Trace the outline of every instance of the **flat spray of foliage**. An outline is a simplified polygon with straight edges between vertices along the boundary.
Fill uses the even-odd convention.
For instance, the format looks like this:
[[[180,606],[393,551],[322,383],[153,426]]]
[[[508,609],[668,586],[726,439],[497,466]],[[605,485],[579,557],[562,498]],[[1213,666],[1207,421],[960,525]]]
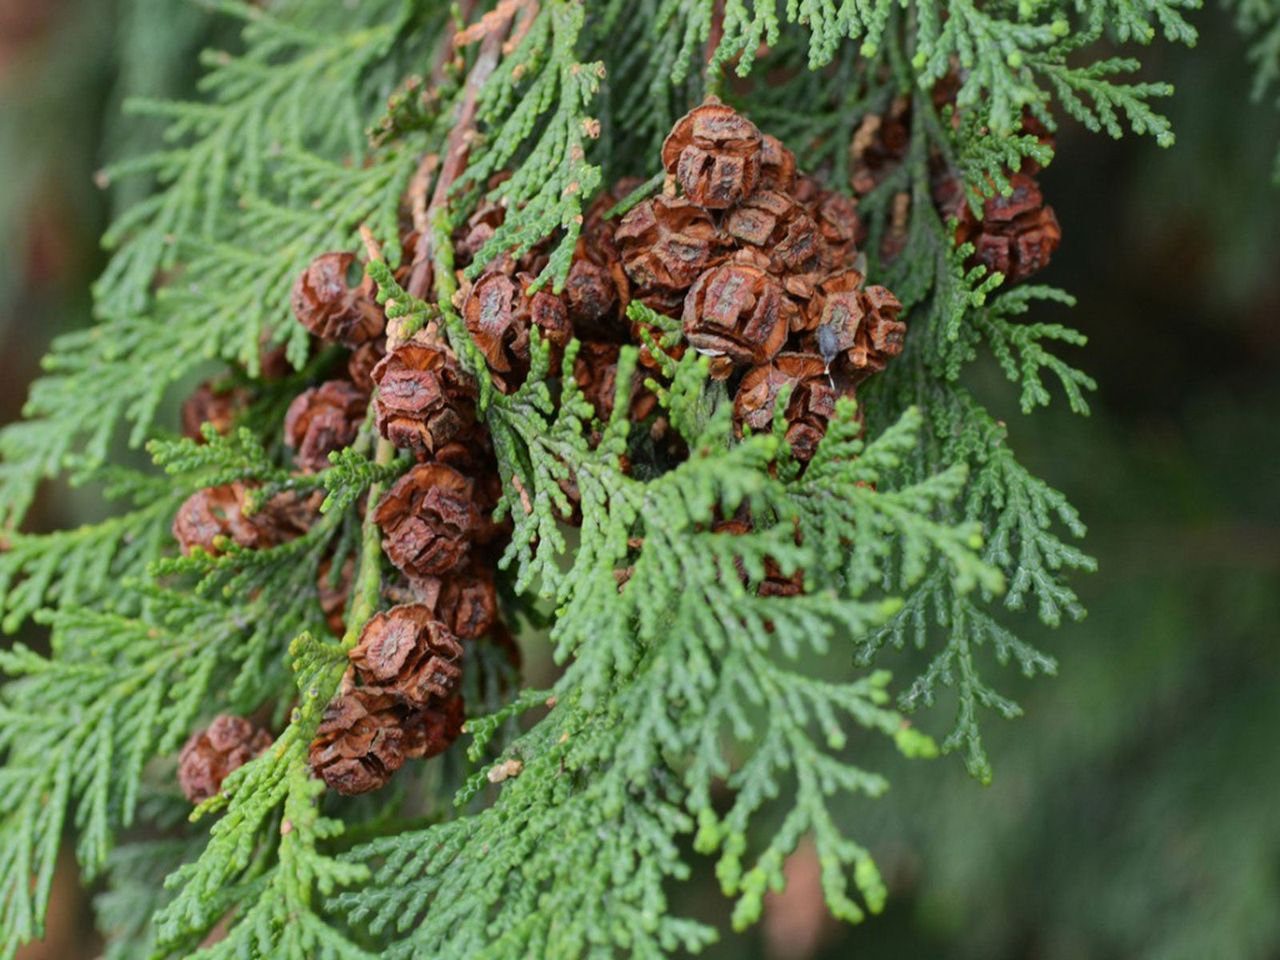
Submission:
[[[1000,277],[969,269],[928,199],[928,155],[941,150],[976,192],[1006,187],[1001,170],[1046,149],[1015,131],[1024,109],[1118,135],[1125,125],[1169,144],[1173,134],[1151,103],[1170,89],[1132,79],[1134,59],[1089,56],[1093,41],[1194,40],[1184,14],[1194,1],[726,0],[708,67],[714,0],[545,0],[515,4],[516,28],[480,92],[469,169],[434,227],[443,281],[430,303],[410,299],[381,267],[374,276],[401,315],[432,315],[487,388],[451,302],[449,227],[470,213],[492,171],[515,171],[498,189],[512,212],[479,259],[560,236],[544,282],[562,281],[583,209],[601,185],[625,174],[652,175],[662,133],[711,86],[798,152],[802,167],[847,185],[847,148],[858,119],[903,94],[915,101],[909,162],[861,206],[871,223],[871,275],[903,298],[910,330],[905,353],[863,398],[871,439],[859,439],[848,400],[807,471],[795,470],[779,430],[734,440],[726,397],[693,350],[672,365],[660,401],[692,452],[687,462],[650,479],[619,472],[630,423],[595,424],[570,375],[553,403],[546,352],[515,395],[482,390],[515,533],[504,561],[515,609],[544,634],[563,670],[550,690],[468,691],[470,743],[370,798],[341,801],[310,776],[305,751],[346,664],[343,645],[328,641],[314,590],[316,565],[333,550],[360,563],[347,646],[377,600],[380,548],[359,509],[406,465],[377,460],[368,434],[315,477],[294,478],[281,465],[280,412],[307,374],[268,387],[240,430],[200,447],[172,437],[156,419],[174,388],[215,364],[255,377],[264,334],[306,363],[305,333],[287,308],[291,281],[317,252],[355,248],[363,224],[396,262],[397,207],[422,156],[446,143],[477,46],[441,58],[459,25],[443,2],[286,0],[262,6],[225,0],[215,14],[244,22],[238,48],[205,52],[197,102],[132,102],[127,109],[168,125],[164,148],[108,167],[112,182],[150,184],[105,237],[113,256],[96,289],[97,323],[57,339],[21,421],[0,431],[0,614],[11,631],[33,617],[53,632],[49,656],[18,646],[0,658],[0,958],[40,935],[60,843],[70,834],[85,878],[107,878],[98,906],[110,957],[659,957],[697,948],[717,935],[669,900],[697,857],[712,858],[738,928],[752,923],[800,837],[813,837],[830,910],[850,922],[882,907],[886,893],[867,848],[828,809],[837,794],[883,794],[889,781],[858,763],[858,744],[888,736],[909,758],[956,752],[976,778],[991,777],[981,724],[1019,713],[992,675],[997,666],[1052,673],[1055,661],[1010,633],[1001,611],[1033,606],[1047,623],[1084,614],[1066,578],[1093,563],[1075,544],[1085,529],[1068,501],[1020,464],[1000,417],[964,386],[967,367],[990,356],[1020,389],[1022,414],[1048,403],[1056,385],[1079,413],[1092,382],[1058,354],[1083,338],[1034,314],[1066,294],[1043,286],[1002,289]],[[180,560],[168,531],[176,506],[194,489],[235,479],[327,489],[327,511],[307,534],[278,548]],[[249,712],[275,704],[276,745],[235,773],[191,825],[173,784],[173,753],[214,712]],[[57,477],[98,484],[116,508],[103,522],[40,536],[19,532],[39,483]],[[914,192],[906,252],[883,269],[875,261],[892,194]],[[703,531],[746,499],[776,521],[729,541]],[[808,574],[803,597],[756,596],[766,557]],[[959,64],[958,125],[934,110],[930,88]],[[439,96],[425,107],[393,91],[439,62]],[[570,474],[581,493],[582,529],[572,536],[556,520]],[[127,470],[109,462],[121,442],[150,451],[155,470]],[[891,680],[876,662],[889,655],[915,673]],[[514,759],[523,767],[496,786],[491,770]],[[612,572],[625,559],[633,568],[623,590]]]

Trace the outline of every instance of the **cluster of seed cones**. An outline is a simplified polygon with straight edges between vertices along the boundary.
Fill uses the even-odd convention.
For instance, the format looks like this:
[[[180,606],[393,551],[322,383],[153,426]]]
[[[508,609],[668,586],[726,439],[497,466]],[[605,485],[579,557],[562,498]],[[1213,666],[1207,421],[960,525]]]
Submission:
[[[1024,158],[1018,170],[1009,172],[1010,193],[997,193],[984,201],[981,215],[976,215],[967,201],[961,179],[940,154],[930,156],[930,184],[932,201],[943,221],[956,218],[956,243],[972,243],[975,249],[968,264],[1003,274],[1007,283],[1023,281],[1047,266],[1062,237],[1054,209],[1046,203],[1036,178],[1040,168],[1031,158]],[[900,96],[882,113],[867,114],[860,122],[850,146],[851,188],[861,198],[876,189],[906,160],[911,138],[911,100]],[[905,190],[893,197],[891,222],[881,244],[880,255],[887,262],[899,257],[906,247],[911,198]],[[960,83],[958,75],[941,80],[932,94],[937,109],[952,104]],[[1042,143],[1052,146],[1052,134],[1029,112],[1024,112],[1020,134],[1033,136]]]
[[[351,665],[339,696],[328,706],[309,754],[313,769],[333,790],[354,795],[381,787],[409,759],[438,755],[458,737],[466,713],[460,689],[466,644],[488,638],[515,651],[499,619],[493,571],[507,531],[491,520],[499,495],[497,467],[485,429],[475,416],[476,387],[444,344],[428,334],[387,347],[386,318],[370,281],[353,277],[355,257],[345,252],[318,256],[296,281],[292,299],[295,316],[316,338],[348,349],[345,374],[303,391],[292,402],[283,421],[284,438],[300,474],[327,468],[330,454],[354,443],[373,403],[373,419],[380,433],[396,446],[411,451],[417,461],[373,508],[373,518],[382,530],[384,552],[397,571],[381,583],[381,594],[396,604],[368,620],[349,656]],[[173,530],[185,554],[198,549],[216,556],[232,547],[268,548],[305,532],[318,515],[318,497],[285,493],[252,505],[253,486],[236,482],[199,491],[180,507]],[[214,727],[196,734],[180,766],[180,780],[192,799],[215,793],[222,777],[255,753],[245,746],[257,734],[239,718],[219,718]],[[343,635],[355,560],[321,563],[317,586],[320,605],[334,634]],[[182,419],[195,439],[206,421],[226,430],[244,399],[238,391],[219,391],[206,384],[189,400]],[[184,773],[199,760],[208,774]]]
[[[797,459],[808,461],[826,430],[836,404],[901,350],[905,331],[898,300],[886,288],[867,285],[855,246],[861,230],[855,201],[798,173],[792,152],[725,105],[711,99],[680,120],[662,146],[667,187],[614,219],[605,215],[639,185],[622,181],[588,210],[563,291],[535,283],[549,256],[546,248],[494,259],[472,283],[462,273],[505,220],[505,207],[486,201],[453,235],[460,283],[456,304],[498,390],[513,392],[528,376],[534,327],[555,359],[573,337],[581,342],[572,375],[602,420],[612,413],[620,349],[629,342],[643,347],[627,414],[662,435],[662,412],[642,381],[661,372],[641,323],[629,321],[627,306],[637,300],[683,329],[677,352],[692,348],[711,358],[712,375],[729,383],[739,430],[769,430],[781,391],[788,389],[787,438]],[[380,434],[417,461],[371,510],[395,573],[381,593],[395,604],[368,621],[353,649],[341,691],[326,711],[309,755],[314,772],[341,794],[358,794],[380,787],[409,759],[437,755],[459,735],[464,714],[460,686],[467,645],[487,636],[511,647],[498,618],[493,569],[509,531],[491,519],[502,492],[491,442],[476,410],[477,386],[433,326],[404,342],[387,339],[387,318],[350,252],[319,255],[297,280],[291,297],[295,316],[316,339],[346,348],[344,372],[297,395],[284,418],[284,437],[299,472],[311,473],[328,467],[330,454],[353,443],[370,412]],[[180,508],[173,530],[184,551],[270,548],[304,532],[317,517],[318,497],[283,493],[256,504],[250,484],[234,483],[199,491]],[[192,798],[216,792],[221,777],[261,749],[258,731],[240,718],[221,718],[184,750],[184,787]],[[183,420],[194,437],[204,422],[226,430],[245,396],[205,386],[190,399]],[[332,630],[342,635],[354,563],[322,563],[317,591]],[[797,593],[803,578],[771,570],[761,592]],[[406,226],[401,242],[407,256],[397,278],[407,286],[421,238]],[[727,536],[752,529],[746,514],[716,525]]]

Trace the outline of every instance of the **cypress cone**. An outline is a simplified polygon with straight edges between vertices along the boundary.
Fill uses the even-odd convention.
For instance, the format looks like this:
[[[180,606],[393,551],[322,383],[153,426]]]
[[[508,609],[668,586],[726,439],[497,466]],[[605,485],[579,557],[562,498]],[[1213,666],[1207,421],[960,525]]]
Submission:
[[[409,707],[424,707],[433,699],[445,699],[455,691],[460,681],[462,649],[457,639],[425,604],[402,604],[374,615],[365,625],[358,643],[348,654],[358,677],[366,688],[376,688],[390,694]]]
[[[443,344],[416,339],[398,345],[374,367],[371,376],[378,389],[375,404],[376,427],[394,445],[430,455],[463,435],[475,422],[476,383],[462,369],[451,351]]]
[[[178,776],[180,786],[187,799],[195,805],[217,795],[228,775],[268,748],[272,742],[272,737],[267,731],[257,728],[248,720],[235,715],[218,715],[208,727],[192,734],[180,752]]]
[[[466,561],[480,523],[476,506],[474,482],[447,465],[435,463],[416,466],[398,480],[376,507],[373,518],[384,532],[384,548],[392,562],[410,578],[442,575],[457,569]]]

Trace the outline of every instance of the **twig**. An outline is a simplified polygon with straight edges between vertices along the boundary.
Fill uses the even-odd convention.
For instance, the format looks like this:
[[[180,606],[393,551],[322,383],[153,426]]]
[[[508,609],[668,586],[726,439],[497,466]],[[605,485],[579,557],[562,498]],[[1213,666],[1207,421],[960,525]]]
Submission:
[[[427,210],[429,194],[433,177],[439,165],[439,154],[429,153],[424,156],[411,180],[407,191],[414,230],[419,234],[419,243],[426,242],[430,223]]]
[[[524,512],[527,516],[533,514],[533,509],[530,497],[528,492],[518,475],[513,473],[511,479],[512,485],[517,492]]]
[[[707,70],[706,85],[708,92],[714,92],[712,88],[719,86],[719,79],[722,66],[716,62],[716,53],[723,39],[724,33],[724,0],[716,0],[713,9],[705,48],[704,59]],[[716,74],[712,76],[713,66]]]
[[[491,29],[484,37],[477,60],[468,77],[457,120],[451,131],[442,154],[443,161],[430,203],[422,212],[422,222],[430,226],[434,221],[434,212],[444,206],[450,190],[464,169],[475,124],[479,93],[497,66],[500,59],[503,40],[510,23],[510,18],[499,28]],[[410,295],[420,299],[428,295],[431,273],[431,240],[429,230],[417,246],[406,289]],[[419,220],[415,213],[415,226]]]

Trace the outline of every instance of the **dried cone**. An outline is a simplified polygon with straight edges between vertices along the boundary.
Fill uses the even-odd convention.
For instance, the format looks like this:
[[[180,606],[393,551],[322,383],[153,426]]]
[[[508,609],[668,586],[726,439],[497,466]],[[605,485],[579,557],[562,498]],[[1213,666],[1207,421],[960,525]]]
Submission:
[[[237,482],[199,490],[179,507],[171,529],[186,556],[198,547],[214,557],[220,555],[230,543],[249,549],[264,549],[275,546],[305,531],[312,517],[307,505],[299,505],[292,496],[281,494],[250,515],[244,512],[251,488],[242,483]]]
[[[263,333],[259,340],[259,374],[262,380],[267,381],[280,380],[292,375],[295,371],[287,355],[287,346],[283,344],[272,344],[269,334]]]
[[[858,213],[856,200],[838,191],[820,189],[810,210],[821,235],[820,256],[822,267],[828,270],[840,268],[851,263],[856,254],[856,246],[864,241],[867,232]]]
[[[506,209],[502,203],[486,195],[466,222],[455,231],[453,237],[455,260],[457,266],[464,267],[470,264],[478,252],[494,235],[497,229],[504,222]],[[489,179],[487,186],[490,193],[510,177],[510,172],[500,172]]]
[[[218,715],[206,729],[193,733],[180,752],[178,776],[181,789],[191,803],[200,803],[217,794],[227,776],[269,747],[273,739],[267,731],[257,728],[249,721],[241,717],[230,715]]]
[[[446,699],[456,690],[461,678],[462,649],[457,639],[444,624],[434,618],[432,610],[423,604],[402,604],[374,615],[366,624],[359,641],[348,655],[365,688],[375,688],[391,694],[409,707],[425,707],[433,698]]]
[[[727,209],[753,193],[761,176],[762,135],[755,125],[728,106],[711,97],[680,119],[664,142],[661,155],[664,168],[677,179],[686,196],[698,205],[711,210]]]
[[[465,373],[447,345],[412,340],[398,346],[373,368],[372,377],[378,389],[374,405],[378,430],[397,447],[411,449],[420,453],[431,454],[463,435],[474,425],[477,388],[471,377]]]
[[[419,759],[429,759],[442,753],[452,745],[461,734],[465,720],[465,703],[461,693],[456,693],[449,699],[412,712],[406,718],[404,724],[404,748],[406,756]]]
[[[467,293],[462,312],[468,330],[501,385],[506,389],[512,389],[522,381],[529,368],[531,329],[538,326],[542,338],[556,348],[563,348],[573,336],[564,301],[544,288],[532,293],[529,289],[536,278],[531,274],[523,272],[514,277],[499,269],[491,269],[478,279]]]
[[[617,365],[621,349],[619,345],[611,343],[584,342],[574,360],[574,379],[584,396],[592,405],[598,418],[605,422],[611,416],[616,395]],[[637,422],[644,420],[657,408],[657,397],[643,385],[643,377],[638,370],[634,373],[628,417]]]
[[[796,459],[806,462],[811,459],[834,414],[837,395],[828,378],[823,358],[813,353],[781,353],[770,364],[752,369],[744,376],[734,400],[735,419],[740,427],[745,426],[757,432],[770,431],[779,394],[785,386],[791,389],[784,416],[787,422],[786,438]]]
[[[958,216],[957,243],[973,243],[976,248],[969,264],[983,264],[989,271],[1002,273],[1009,284],[1028,278],[1047,266],[1061,239],[1061,231],[1053,208],[1045,203],[1042,193],[1034,178],[1019,172],[1010,177],[1010,196],[997,195],[985,201],[981,221],[975,217],[958,188],[959,197],[943,208]]]
[[[348,282],[347,275],[356,258],[352,253],[334,252],[318,256],[295,281],[291,299],[293,311],[300,323],[318,337],[354,348],[381,335],[385,325],[385,315],[373,297],[372,284],[366,280],[353,289]]]
[[[797,167],[795,155],[775,137],[768,134],[763,134],[760,157],[760,179],[757,189],[778,191],[787,194],[793,193],[797,180]]]
[[[789,196],[772,190],[760,190],[728,213],[725,222],[726,231],[741,245],[758,249],[768,257],[770,272],[777,276],[788,274],[810,274],[819,268],[821,256],[821,235],[814,220],[802,206]]]
[[[761,265],[736,259],[704,273],[690,290],[684,304],[683,325],[686,338],[693,347],[714,357],[723,356],[734,364],[755,366],[766,363],[778,353],[785,342],[797,309],[778,284]]]
[[[180,415],[183,434],[198,443],[204,443],[202,428],[204,424],[211,424],[218,434],[225,435],[230,431],[236,417],[245,407],[248,395],[243,389],[231,387],[217,388],[210,380],[201,384],[184,403]]]
[[[385,342],[380,339],[365,343],[352,352],[348,360],[347,369],[350,380],[357,388],[366,394],[371,394],[374,388],[373,370],[385,355]]]
[[[852,388],[872,374],[884,370],[888,359],[901,353],[907,325],[897,319],[902,305],[891,292],[882,286],[863,287],[864,279],[860,271],[848,269],[832,275],[823,281],[810,304],[806,319],[806,327],[814,332],[808,343],[842,380],[844,389]]]
[[[428,609],[433,619],[441,621],[457,638],[464,640],[478,639],[489,632],[497,618],[497,595],[492,572],[489,566],[473,558],[467,566],[444,576],[419,579],[411,582],[413,593],[419,604]]]
[[[304,472],[311,473],[321,471],[330,465],[329,454],[343,449],[355,441],[366,412],[368,397],[353,384],[343,380],[335,380],[307,390],[297,396],[289,406],[284,423],[284,438],[286,446],[295,451],[294,460],[297,467]]]
[[[675,315],[686,291],[706,269],[725,258],[726,240],[708,213],[687,199],[657,196],[643,202],[626,214],[614,235],[621,252],[625,271],[635,288],[634,296],[655,310]]]
[[[442,575],[458,568],[466,561],[479,523],[473,481],[440,462],[418,465],[402,476],[376,507],[373,518],[385,533],[384,548],[394,564],[408,576],[420,578]]]
[[[565,285],[563,295],[576,335],[583,339],[624,340],[627,332],[620,318],[630,297],[630,287],[614,237],[614,224],[604,219],[604,213],[617,203],[617,196],[611,192],[598,197],[586,214]]]
[[[363,794],[384,786],[405,761],[410,744],[404,728],[407,712],[391,694],[358,687],[340,695],[328,705],[309,751],[309,761],[314,773],[331,788],[344,795]]]

